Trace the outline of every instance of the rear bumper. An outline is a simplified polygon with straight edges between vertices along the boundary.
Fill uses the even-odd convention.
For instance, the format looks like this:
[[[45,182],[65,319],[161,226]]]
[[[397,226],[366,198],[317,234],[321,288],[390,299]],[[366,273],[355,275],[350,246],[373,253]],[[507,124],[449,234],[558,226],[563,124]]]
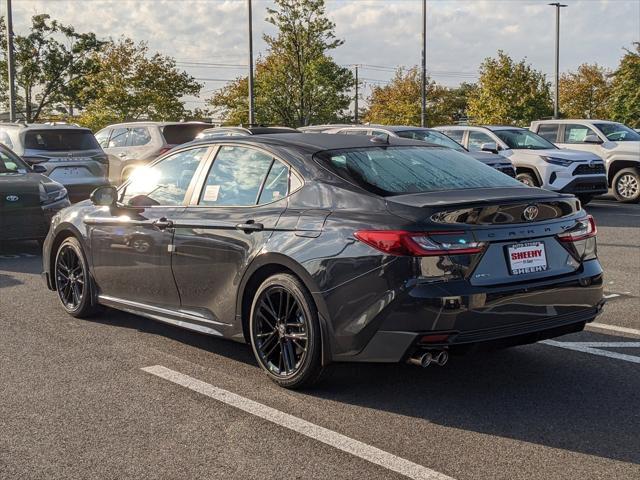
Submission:
[[[389,362],[401,361],[419,349],[444,348],[463,351],[492,343],[514,345],[528,343],[580,330],[599,314],[604,304],[603,293],[602,271],[598,260],[584,262],[581,271],[569,276],[523,285],[507,285],[500,287],[472,287],[466,282],[452,282],[444,287],[425,284],[417,284],[383,311],[377,329],[358,353],[333,359],[342,361]],[[433,341],[422,337],[435,334],[447,336]]]

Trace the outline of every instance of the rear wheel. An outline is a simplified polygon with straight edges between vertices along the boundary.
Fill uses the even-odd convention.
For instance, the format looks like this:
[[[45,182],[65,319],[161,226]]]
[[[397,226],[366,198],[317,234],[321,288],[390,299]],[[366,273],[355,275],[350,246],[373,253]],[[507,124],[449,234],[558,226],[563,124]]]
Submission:
[[[293,389],[311,386],[319,380],[323,371],[321,360],[321,341],[319,321],[313,300],[304,285],[295,277],[289,274],[276,274],[269,278],[258,288],[252,304],[250,320],[250,339],[255,356],[260,366],[274,382],[283,387]]]
[[[59,299],[66,312],[75,317],[81,318],[90,316],[95,313],[97,309],[92,300],[92,286],[86,260],[80,244],[76,238],[70,237],[63,241],[57,252],[55,262],[55,284]]]
[[[528,173],[520,173],[516,175],[516,179],[518,180],[522,183],[528,186],[533,187],[539,187],[538,183],[536,179],[532,174]]]
[[[618,201],[626,203],[637,203],[640,199],[640,176],[637,169],[633,168],[626,168],[619,171],[615,176],[612,183],[613,193]]]

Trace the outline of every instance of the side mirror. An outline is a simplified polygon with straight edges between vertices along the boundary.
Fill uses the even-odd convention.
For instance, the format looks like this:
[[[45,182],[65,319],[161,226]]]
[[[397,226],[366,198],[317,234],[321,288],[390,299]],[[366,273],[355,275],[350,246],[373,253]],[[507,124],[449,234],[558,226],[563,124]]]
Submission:
[[[31,167],[32,171],[35,173],[46,173],[47,171],[46,167],[42,165],[38,164],[33,164]]]
[[[103,186],[95,189],[90,195],[90,199],[93,204],[97,206],[115,206],[117,202],[118,198],[118,192],[116,188],[112,186]]]
[[[593,134],[589,134],[591,135],[587,135],[584,140],[584,143],[595,144],[602,144],[603,142],[600,138]]]
[[[489,142],[481,145],[481,151],[484,151],[493,153],[497,154],[499,149],[498,150],[498,145],[494,142]]]

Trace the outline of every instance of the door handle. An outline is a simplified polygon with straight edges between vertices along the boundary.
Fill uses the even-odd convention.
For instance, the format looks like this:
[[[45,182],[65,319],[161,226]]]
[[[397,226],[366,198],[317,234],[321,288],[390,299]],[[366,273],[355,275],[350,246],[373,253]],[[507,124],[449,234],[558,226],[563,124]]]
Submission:
[[[235,229],[244,231],[246,233],[250,233],[256,231],[261,231],[264,229],[264,225],[261,223],[256,223],[252,220],[250,220],[246,222],[248,223],[240,224],[235,225]]]
[[[122,158],[126,156],[127,154],[126,152],[122,152],[117,155]]]
[[[153,226],[159,230],[164,230],[168,228],[173,228],[174,224],[173,221],[167,219],[167,218],[163,217],[159,219],[158,219],[153,222]]]

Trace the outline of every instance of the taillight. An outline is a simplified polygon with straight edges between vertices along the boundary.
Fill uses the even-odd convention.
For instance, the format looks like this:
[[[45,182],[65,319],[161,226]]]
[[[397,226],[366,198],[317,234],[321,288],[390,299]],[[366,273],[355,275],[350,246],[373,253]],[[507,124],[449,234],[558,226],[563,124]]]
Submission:
[[[485,246],[483,242],[471,241],[470,235],[464,232],[415,232],[395,230],[361,230],[354,233],[355,237],[360,241],[378,250],[388,254],[402,256],[434,256],[447,255],[476,254],[482,252]]]
[[[586,239],[591,237],[595,237],[597,233],[597,227],[594,219],[590,214],[586,217],[578,220],[576,226],[571,229],[571,230],[558,234],[558,239],[562,242],[574,242]]]

